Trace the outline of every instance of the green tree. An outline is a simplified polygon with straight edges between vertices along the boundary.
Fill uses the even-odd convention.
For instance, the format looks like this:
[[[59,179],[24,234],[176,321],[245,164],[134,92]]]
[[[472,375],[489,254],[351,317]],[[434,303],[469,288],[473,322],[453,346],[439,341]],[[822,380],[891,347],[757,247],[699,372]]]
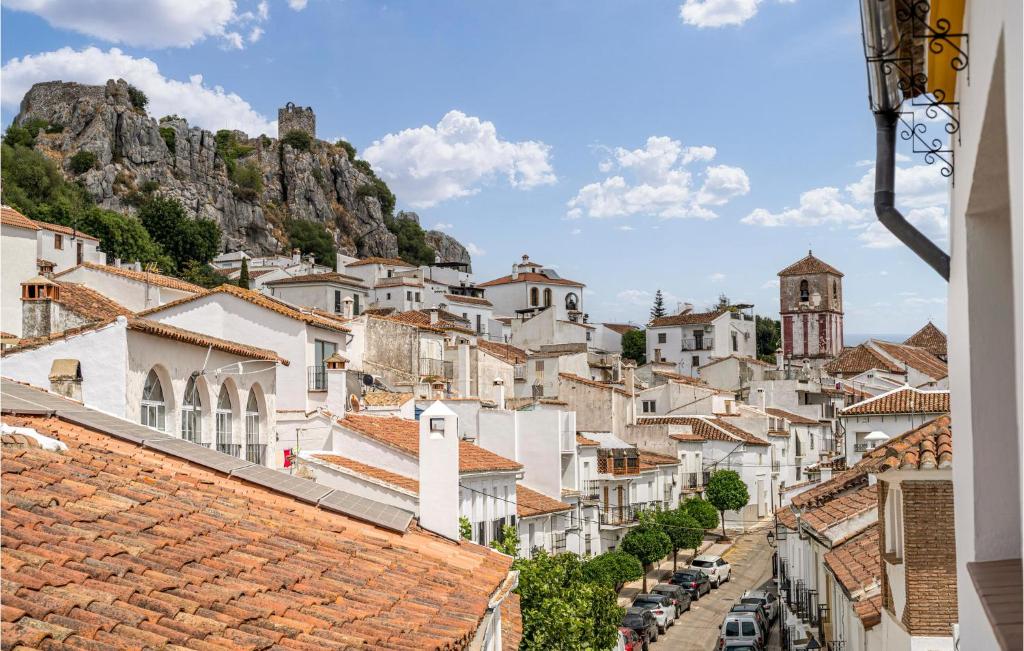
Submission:
[[[250,278],[247,260],[243,257],[241,264],[238,282],[239,287],[246,289],[250,289]]]
[[[392,218],[385,218],[385,223],[389,230],[396,235],[398,242],[399,257],[409,263],[415,265],[427,265],[435,263],[435,251],[426,243],[424,230],[414,220],[402,218],[400,213],[398,217]]]
[[[190,261],[194,261],[200,265],[206,265],[217,254],[221,237],[220,227],[210,219],[189,219],[186,215],[181,203],[176,199],[154,195],[146,198],[141,203],[138,214],[140,221],[153,238],[173,261],[175,270],[184,270]]]
[[[81,174],[94,168],[97,161],[96,155],[92,152],[87,150],[80,150],[70,158],[70,170],[76,174]]]
[[[651,321],[652,320],[666,316],[667,313],[664,304],[664,300],[662,292],[659,288],[656,292],[653,305],[650,312]]]
[[[174,128],[168,126],[166,127],[160,127],[159,132],[169,151],[173,155],[176,151],[176,132]]]
[[[472,526],[470,520],[465,516],[459,516],[459,526],[460,538],[467,540],[471,539],[472,533]]]
[[[574,554],[560,554],[552,557],[541,550],[533,559],[517,559],[512,567],[519,571],[519,586],[517,590],[520,595],[523,626],[523,636],[520,648],[525,650],[580,649],[608,649],[614,646],[624,610],[617,605],[617,595],[610,587],[586,580],[580,559]]]
[[[644,568],[643,581],[643,592],[647,593],[647,574],[652,564],[666,557],[672,550],[672,542],[662,529],[653,519],[653,516],[641,515],[641,524],[627,533],[620,546],[621,551],[634,556],[640,561]]]
[[[263,179],[262,170],[253,161],[241,164],[236,164],[234,170],[231,174],[231,179],[235,184],[233,191],[236,197],[246,200],[251,201],[257,198],[262,191],[263,187]]]
[[[727,309],[732,305],[731,301],[727,295],[723,293],[721,293],[718,298],[718,301],[716,305],[716,309]]]
[[[317,262],[333,267],[335,263],[336,252],[333,237],[321,224],[307,220],[293,219],[287,221],[285,226],[291,248],[298,248],[304,254],[312,254]]]
[[[141,90],[133,85],[128,84],[129,101],[135,109],[144,110],[148,104],[149,101],[147,95]]]
[[[369,183],[365,183],[359,186],[356,191],[356,196],[360,198],[367,197],[373,197],[377,199],[380,204],[382,213],[386,219],[392,217],[396,203],[396,198],[384,181],[374,176]]]
[[[214,268],[208,264],[202,264],[195,260],[189,260],[177,274],[182,279],[205,288],[213,288],[221,285],[225,283],[224,276],[216,272]]]
[[[339,139],[335,145],[345,150],[350,161],[356,160],[357,152],[356,148],[350,143],[343,139]]]
[[[306,132],[299,130],[293,130],[286,133],[281,139],[281,143],[288,145],[294,149],[301,151],[310,151],[312,144],[312,137]]]
[[[675,509],[660,511],[655,514],[655,520],[671,541],[671,549],[673,557],[673,571],[677,570],[677,558],[679,549],[692,549],[696,552],[703,540],[704,530],[696,520],[686,511],[680,507]]]
[[[494,540],[489,544],[493,549],[513,557],[518,557],[520,543],[517,528],[509,525],[503,525],[500,540]]]
[[[775,352],[781,345],[781,325],[780,321],[769,317],[755,316],[755,332],[757,357],[763,361],[775,364]]]
[[[681,508],[685,509],[699,524],[703,529],[708,530],[716,528],[719,523],[719,514],[716,508],[708,502],[697,497],[684,501]]]
[[[721,516],[722,534],[723,539],[726,539],[724,512],[728,510],[738,511],[748,504],[750,498],[748,489],[737,472],[730,470],[718,470],[712,474],[705,491],[706,498],[719,512]]]
[[[628,359],[635,361],[637,365],[642,365],[646,363],[646,331],[642,330],[631,330],[622,335],[622,357]]]
[[[644,573],[644,568],[637,558],[624,552],[616,550],[598,555],[585,561],[583,565],[584,576],[588,581],[601,584],[611,588],[617,592],[626,582],[640,579]]]
[[[64,223],[98,238],[101,243],[101,248],[111,261],[116,258],[126,261],[138,261],[147,266],[153,265],[165,272],[174,271],[174,264],[170,257],[165,254],[161,246],[155,242],[143,225],[136,217],[98,208],[94,206],[82,212],[73,224]]]

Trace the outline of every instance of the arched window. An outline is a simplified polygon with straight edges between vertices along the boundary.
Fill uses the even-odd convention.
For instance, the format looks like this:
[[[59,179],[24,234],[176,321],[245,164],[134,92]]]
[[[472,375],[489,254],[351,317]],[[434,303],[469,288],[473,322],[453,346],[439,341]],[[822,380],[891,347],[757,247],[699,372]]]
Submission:
[[[805,302],[809,301],[809,285],[807,280],[800,280],[800,301]]]
[[[261,443],[260,436],[260,411],[255,389],[251,389],[249,395],[245,412],[246,442],[246,460],[258,464],[263,465],[265,461],[265,445]]]
[[[232,408],[230,396],[227,386],[222,385],[219,395],[215,414],[216,428],[216,450],[234,456],[239,456],[239,446],[233,442],[233,427]]]
[[[530,306],[534,307],[539,305],[539,289],[535,287],[530,289]]]
[[[162,431],[166,430],[166,405],[162,385],[156,373],[155,369],[151,369],[145,380],[141,403],[141,424]]]
[[[571,292],[566,295],[565,304],[566,302],[566,309],[570,311],[576,311],[578,308],[578,298],[576,294]]]
[[[544,299],[544,307],[550,307],[552,303],[552,290],[549,288],[545,288],[543,293]]]
[[[186,385],[182,403],[181,424],[181,431],[183,439],[196,443],[202,443],[202,403],[195,377],[190,377]]]

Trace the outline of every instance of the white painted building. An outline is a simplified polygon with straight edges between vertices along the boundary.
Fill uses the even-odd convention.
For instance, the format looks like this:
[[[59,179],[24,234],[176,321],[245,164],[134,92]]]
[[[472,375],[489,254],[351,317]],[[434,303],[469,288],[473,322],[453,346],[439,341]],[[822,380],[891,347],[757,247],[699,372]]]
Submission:
[[[528,256],[524,255],[521,262],[512,265],[512,274],[481,283],[476,286],[486,290],[486,297],[493,303],[495,315],[506,317],[537,312],[548,307],[554,307],[554,318],[561,321],[580,320],[584,309],[583,304],[584,284],[579,282],[560,277],[554,270],[529,260]]]
[[[181,299],[192,297],[205,292],[204,288],[173,277],[151,272],[143,271],[136,266],[122,267],[89,263],[87,262],[55,275],[58,280],[82,284],[97,291],[129,309],[138,312]]]
[[[106,256],[99,248],[100,242],[97,238],[66,226],[36,221],[38,242],[37,251],[37,257],[46,263],[52,263],[53,272],[58,273],[84,263],[89,263],[102,265],[106,264]]]
[[[370,301],[370,289],[356,277],[334,272],[291,276],[262,283],[264,293],[293,305],[313,308],[347,318],[360,315]],[[346,299],[351,300],[351,312],[346,313],[345,307]]]
[[[0,330],[16,338],[22,335],[22,283],[38,274],[37,259],[37,240],[39,228],[33,220],[29,219],[14,209],[4,206],[0,208],[0,256],[3,260],[3,272],[0,276],[0,308],[2,315]]]
[[[722,358],[734,354],[747,357],[756,357],[756,340],[754,319],[749,310],[753,306],[737,306],[737,309],[720,309],[699,313],[685,310],[679,314],[654,319],[648,326],[646,337],[646,356],[649,361],[672,364],[676,373],[692,377],[698,377],[699,368],[715,358]]]
[[[874,432],[882,432],[888,439],[897,436],[950,411],[950,391],[926,391],[905,386],[853,404],[839,411],[839,431],[843,438],[843,450],[847,464],[851,465],[859,461],[867,450],[876,446],[866,438]]]
[[[438,307],[461,316],[469,322],[473,331],[479,336],[487,338],[493,311],[493,306],[488,299],[478,297],[449,294],[443,294],[433,307]]]

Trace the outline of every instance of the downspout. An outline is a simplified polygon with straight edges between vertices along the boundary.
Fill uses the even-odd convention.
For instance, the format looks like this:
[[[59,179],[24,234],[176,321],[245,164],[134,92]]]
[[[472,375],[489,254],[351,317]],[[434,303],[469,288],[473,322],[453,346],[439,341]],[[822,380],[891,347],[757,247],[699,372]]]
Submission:
[[[895,206],[894,184],[895,180],[895,143],[898,112],[875,112],[876,132],[876,160],[874,205],[876,214],[880,223],[948,282],[950,266],[950,256],[936,245],[907,220]]]

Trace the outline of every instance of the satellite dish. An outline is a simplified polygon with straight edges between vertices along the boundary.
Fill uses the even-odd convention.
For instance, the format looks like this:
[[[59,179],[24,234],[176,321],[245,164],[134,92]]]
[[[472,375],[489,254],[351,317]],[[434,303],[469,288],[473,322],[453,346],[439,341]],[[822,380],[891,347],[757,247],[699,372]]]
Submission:
[[[362,380],[363,384],[366,386],[374,386],[374,381],[372,375],[368,374],[364,374]]]

